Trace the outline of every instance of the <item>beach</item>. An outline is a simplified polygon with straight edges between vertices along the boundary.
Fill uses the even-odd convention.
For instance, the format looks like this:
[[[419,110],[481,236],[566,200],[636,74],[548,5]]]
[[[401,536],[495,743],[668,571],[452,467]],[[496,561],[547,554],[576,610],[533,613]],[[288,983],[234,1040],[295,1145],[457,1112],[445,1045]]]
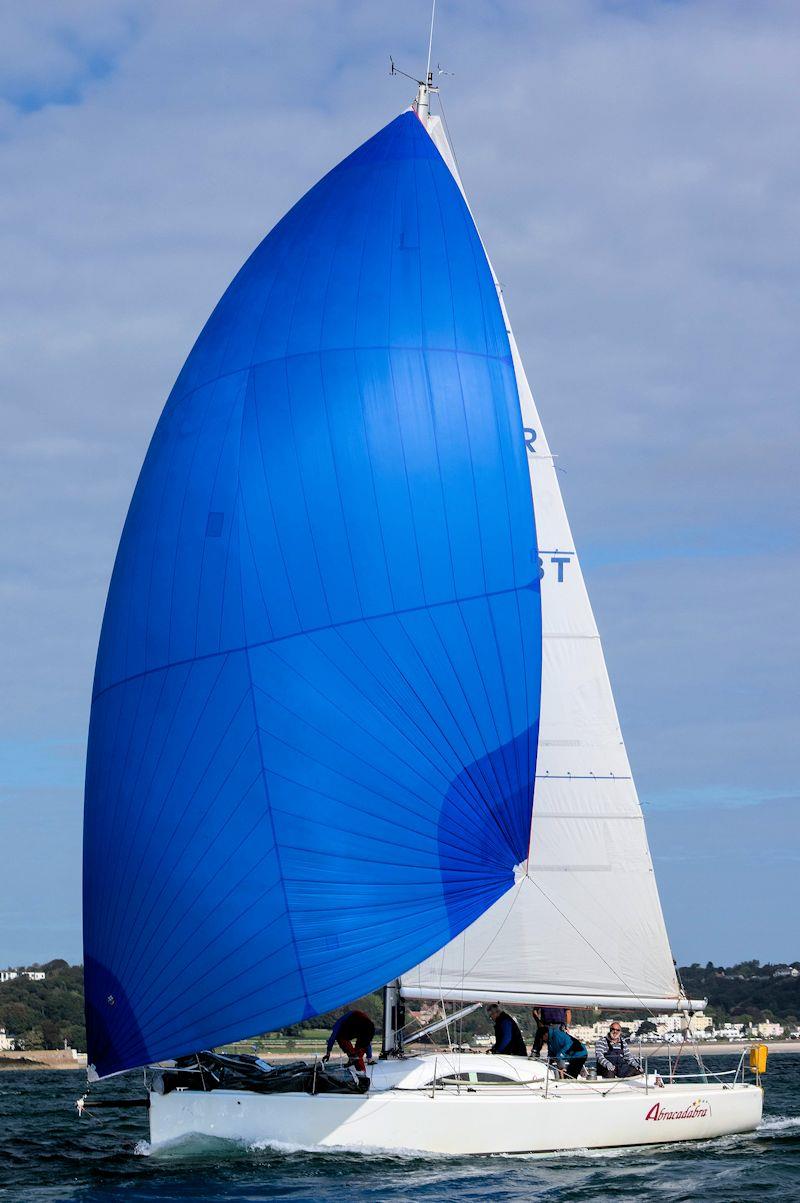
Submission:
[[[85,1068],[87,1063],[86,1054],[69,1049],[47,1050],[8,1051],[0,1053],[0,1071],[27,1070],[72,1070]],[[671,1052],[674,1057],[682,1050],[685,1055],[698,1052],[703,1056],[711,1056],[740,1054],[760,1042],[756,1041],[724,1043],[697,1043],[692,1045],[668,1044],[641,1045],[641,1055],[645,1057],[668,1056]],[[262,1055],[271,1062],[290,1062],[296,1060],[313,1060],[314,1051],[299,1050],[295,1052],[274,1052],[263,1051]],[[800,1041],[766,1041],[769,1053],[800,1053]],[[408,1052],[420,1055],[424,1051],[432,1051],[430,1046],[420,1046]],[[638,1056],[640,1046],[634,1045]]]
[[[3,1051],[0,1055],[0,1070],[68,1070],[85,1069],[87,1064],[87,1055],[71,1049],[58,1049],[54,1050],[35,1050]]]

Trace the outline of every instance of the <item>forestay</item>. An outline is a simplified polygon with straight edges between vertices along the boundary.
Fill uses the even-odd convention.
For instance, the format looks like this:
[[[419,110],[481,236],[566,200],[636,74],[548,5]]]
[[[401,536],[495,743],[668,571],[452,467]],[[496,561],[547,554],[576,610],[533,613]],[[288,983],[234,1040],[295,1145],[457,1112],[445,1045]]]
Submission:
[[[508,891],[529,843],[541,673],[540,580],[519,400],[507,333],[488,263],[462,194],[416,116],[400,116],[320,181],[272,231],[232,282],[189,355],[158,424],[127,516],[109,593],[96,667],[86,778],[84,885],[86,995],[89,1059],[101,1075],[291,1024],[375,988],[442,946]]]
[[[466,931],[401,979],[404,996],[469,1000],[498,998],[519,1003],[538,1001],[674,1008],[681,997],[671,956],[640,807],[620,728],[598,633],[561,496],[554,463],[500,296],[513,356],[539,541],[543,653],[540,729],[529,851],[514,886]],[[428,129],[457,180],[457,170],[438,117],[430,119]]]

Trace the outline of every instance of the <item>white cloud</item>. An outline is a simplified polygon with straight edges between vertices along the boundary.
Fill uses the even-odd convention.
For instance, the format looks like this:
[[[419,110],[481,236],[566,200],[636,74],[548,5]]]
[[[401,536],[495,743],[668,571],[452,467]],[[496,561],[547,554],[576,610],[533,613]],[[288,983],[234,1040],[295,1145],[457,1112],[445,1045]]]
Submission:
[[[58,0],[37,0],[36,4],[5,11],[3,19],[3,37],[0,43],[0,99],[20,113],[34,112],[51,104],[77,104],[83,99],[94,81],[104,79],[114,68],[119,56],[135,36],[141,19],[150,7],[117,0],[101,4],[94,0],[70,0],[68,6]]]

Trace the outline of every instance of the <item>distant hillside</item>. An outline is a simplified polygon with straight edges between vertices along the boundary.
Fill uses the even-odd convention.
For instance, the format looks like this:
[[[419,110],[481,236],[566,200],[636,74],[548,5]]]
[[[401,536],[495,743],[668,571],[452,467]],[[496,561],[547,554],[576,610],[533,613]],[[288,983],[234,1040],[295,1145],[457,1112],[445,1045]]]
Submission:
[[[84,1023],[83,966],[69,966],[65,960],[55,960],[37,967],[46,971],[45,981],[32,981],[22,977],[0,984],[0,1026],[17,1039],[17,1046],[29,1049],[61,1048],[66,1040],[69,1046],[82,1051],[86,1050]]]
[[[709,961],[704,968],[697,963],[680,969],[683,985],[690,997],[707,997],[709,1010],[717,1019],[740,1021],[749,1019],[755,1022],[774,1020],[797,1026],[800,1016],[800,976],[791,976],[786,970],[800,970],[800,961],[787,965],[761,964],[757,959],[726,967],[716,966]]]
[[[0,1025],[28,1049],[60,1048],[64,1042],[80,1051],[86,1051],[83,1011],[83,971],[81,966],[70,966],[62,959],[40,966],[47,974],[45,981],[34,982],[22,977],[0,984]],[[717,1020],[752,1021],[774,1020],[797,1027],[800,1017],[800,974],[794,978],[787,970],[800,969],[800,962],[781,966],[749,961],[729,967],[693,964],[679,971],[689,997],[708,997],[708,1010]],[[295,1035],[304,1029],[327,1027],[347,1008],[343,1007],[285,1029],[287,1035]],[[351,1004],[368,1011],[379,1027],[381,1016],[381,994],[376,992]],[[465,1020],[460,1030],[465,1038],[477,1031],[487,1032],[490,1025],[481,1011]],[[528,1037],[532,1028],[529,1008],[514,1008]],[[574,1011],[574,1022],[592,1021],[595,1013]]]

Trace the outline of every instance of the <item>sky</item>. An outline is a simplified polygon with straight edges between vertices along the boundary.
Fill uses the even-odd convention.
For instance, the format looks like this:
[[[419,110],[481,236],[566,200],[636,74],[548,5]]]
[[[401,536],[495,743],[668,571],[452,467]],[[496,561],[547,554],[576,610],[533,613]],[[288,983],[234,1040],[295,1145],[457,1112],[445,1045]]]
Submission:
[[[800,289],[798,126],[800,9],[794,0],[469,0],[439,0],[434,54],[447,122],[474,213],[498,274],[551,446],[603,640],[628,749],[641,796],[674,953],[679,961],[796,960],[800,819],[798,647],[798,408]],[[429,2],[357,0],[41,0],[4,7],[0,62],[0,700],[0,964],[79,958],[82,783],[94,656],[114,553],[138,470],[163,402],[200,327],[243,260],[293,202],[327,170],[409,104],[414,85],[388,75],[388,55],[413,75],[424,69]]]

